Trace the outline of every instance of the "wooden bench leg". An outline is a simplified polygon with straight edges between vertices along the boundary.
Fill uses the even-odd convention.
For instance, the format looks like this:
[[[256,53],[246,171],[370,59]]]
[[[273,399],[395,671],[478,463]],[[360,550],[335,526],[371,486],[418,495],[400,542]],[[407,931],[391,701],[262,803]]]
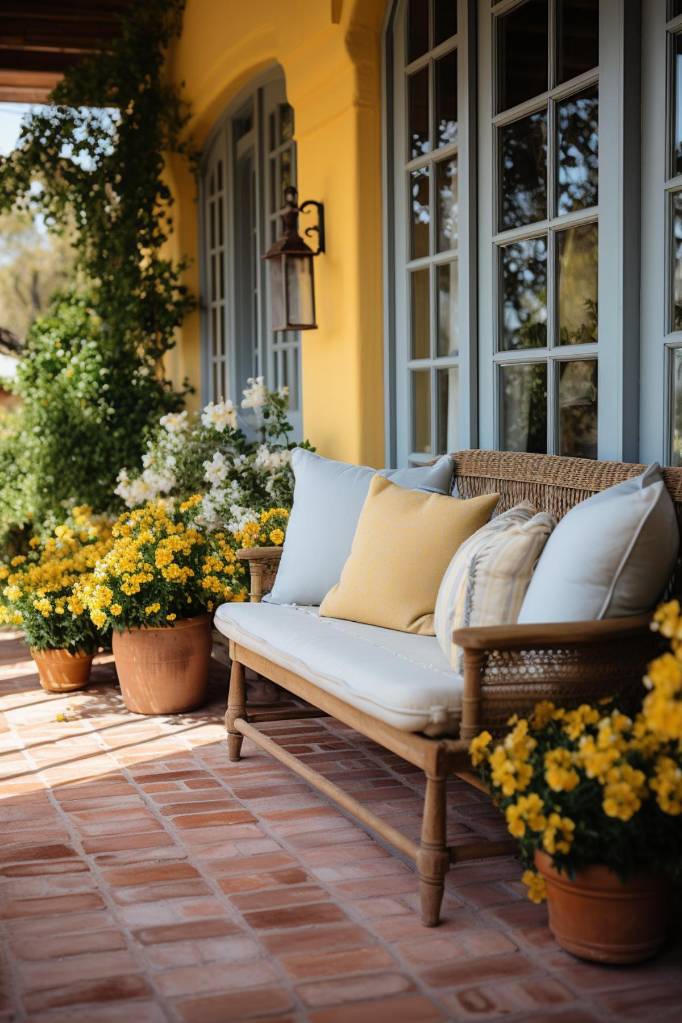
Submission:
[[[446,777],[426,775],[426,788],[420,845],[417,857],[417,865],[420,881],[420,888],[422,923],[427,927],[437,926],[440,921],[440,911],[444,890],[444,881],[449,865],[450,859],[446,844]]]
[[[233,659],[230,678],[227,710],[225,716],[225,723],[228,735],[228,757],[232,763],[240,760],[243,739],[243,735],[234,728],[234,721],[239,718],[245,718],[246,710],[246,694],[245,673],[243,665]]]

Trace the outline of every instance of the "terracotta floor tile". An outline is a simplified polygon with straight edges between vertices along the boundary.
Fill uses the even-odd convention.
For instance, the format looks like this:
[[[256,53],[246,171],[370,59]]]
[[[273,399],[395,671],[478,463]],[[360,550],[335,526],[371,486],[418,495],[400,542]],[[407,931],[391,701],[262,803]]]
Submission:
[[[620,971],[579,962],[558,949],[547,927],[546,907],[530,905],[519,882],[521,867],[512,857],[463,863],[448,874],[441,927],[426,931],[420,923],[418,881],[413,869],[280,764],[246,740],[240,763],[227,762],[223,722],[227,672],[215,669],[209,705],[180,719],[135,717],[124,709],[111,664],[98,665],[89,691],[66,698],[43,693],[25,647],[0,633],[0,925],[13,984],[0,985],[0,1023],[312,1023],[503,1023],[643,1023],[677,1021],[682,976],[679,941],[650,963]],[[424,784],[420,771],[331,719],[270,722],[263,730],[418,840]],[[504,824],[486,796],[453,779],[448,787],[449,841],[455,844],[503,834]],[[68,703],[75,719],[57,723],[53,716]]]

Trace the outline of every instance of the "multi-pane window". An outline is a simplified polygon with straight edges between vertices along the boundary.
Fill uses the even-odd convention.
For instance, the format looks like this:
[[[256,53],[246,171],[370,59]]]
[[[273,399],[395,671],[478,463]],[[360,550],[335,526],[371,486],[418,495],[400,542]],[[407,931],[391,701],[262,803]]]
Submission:
[[[457,447],[460,343],[458,319],[460,270],[459,265],[458,171],[459,159],[458,116],[458,21],[456,0],[404,0],[396,6],[394,18],[394,75],[396,103],[393,160],[395,175],[395,291],[396,301],[395,374],[397,437],[397,459],[402,463],[417,462]]]
[[[492,125],[495,153],[493,235],[496,318],[494,322],[498,431],[498,443],[502,449],[597,457],[599,68],[598,0],[505,0],[492,6],[494,88]]]
[[[668,372],[671,383],[671,406],[669,448],[670,463],[674,465],[682,465],[682,1],[670,2],[668,9],[669,20],[667,26],[667,58],[668,92],[671,114],[667,141],[665,194],[667,211],[666,226],[667,277],[665,326]]]
[[[284,187],[295,183],[296,146],[294,139],[294,113],[285,96],[284,85],[280,77],[273,77],[248,93],[220,124],[204,155],[202,178],[203,228],[202,304],[204,315],[204,348],[206,401],[229,397],[237,403],[249,377],[263,375],[270,388],[289,387],[290,419],[296,435],[301,435],[300,360],[300,334],[271,331],[266,269],[261,256],[280,233]]]

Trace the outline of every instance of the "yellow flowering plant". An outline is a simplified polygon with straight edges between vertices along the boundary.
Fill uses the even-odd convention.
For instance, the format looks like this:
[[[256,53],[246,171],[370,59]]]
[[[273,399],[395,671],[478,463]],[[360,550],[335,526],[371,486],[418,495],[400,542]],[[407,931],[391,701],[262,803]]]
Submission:
[[[282,507],[275,507],[262,511],[246,515],[239,524],[239,528],[231,532],[235,542],[240,549],[246,549],[256,547],[279,547],[283,545],[289,520],[289,510]]]
[[[519,842],[521,857],[528,870],[522,875],[532,901],[544,899],[544,880],[532,869],[536,850],[550,855],[556,868],[573,877],[578,870],[595,863],[606,865],[623,879],[642,866],[670,874],[678,882],[682,882],[682,613],[676,600],[658,608],[652,627],[671,640],[671,650],[650,663],[645,680],[645,691],[639,711],[630,717],[611,700],[566,710],[546,701],[537,704],[528,718],[510,718],[511,730],[500,742],[484,731],[471,742],[470,755],[505,817],[508,830]]]
[[[197,523],[197,510],[201,503],[201,495],[196,495],[181,503],[169,499],[150,502],[121,516],[113,527],[113,542],[110,549],[95,566],[91,576],[83,580],[77,594],[87,609],[91,620],[97,628],[120,630],[149,626],[171,626],[173,622],[210,612],[221,602],[244,600],[247,592],[244,582],[245,570],[236,555],[234,537],[221,531],[209,532]]]
[[[26,554],[18,554],[0,566],[0,624],[11,625],[21,628],[30,647],[38,650],[65,649],[72,653],[79,652],[92,653],[105,637],[88,615],[78,590],[100,558],[104,556],[111,542],[111,528],[108,519],[92,515],[89,506],[74,507],[68,521],[56,527],[51,534],[43,538],[35,536],[29,541]]]

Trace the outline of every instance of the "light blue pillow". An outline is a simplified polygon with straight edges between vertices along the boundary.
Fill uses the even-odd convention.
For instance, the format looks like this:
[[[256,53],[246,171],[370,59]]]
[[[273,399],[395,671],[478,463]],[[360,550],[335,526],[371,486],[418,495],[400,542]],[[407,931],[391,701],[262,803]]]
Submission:
[[[282,556],[273,591],[266,599],[272,603],[287,604],[319,605],[326,594],[340,580],[341,572],[350,552],[359,516],[376,469],[329,460],[299,447],[293,452],[292,463],[295,479],[294,501]],[[449,456],[442,456],[434,465],[397,470],[382,470],[378,473],[404,488],[449,494],[455,465]]]
[[[562,518],[549,538],[532,577],[518,619],[519,624],[551,622],[586,621],[649,613],[660,598],[673,572],[678,554],[679,532],[674,507],[657,464],[652,464],[644,473],[607,489],[576,505]]]

